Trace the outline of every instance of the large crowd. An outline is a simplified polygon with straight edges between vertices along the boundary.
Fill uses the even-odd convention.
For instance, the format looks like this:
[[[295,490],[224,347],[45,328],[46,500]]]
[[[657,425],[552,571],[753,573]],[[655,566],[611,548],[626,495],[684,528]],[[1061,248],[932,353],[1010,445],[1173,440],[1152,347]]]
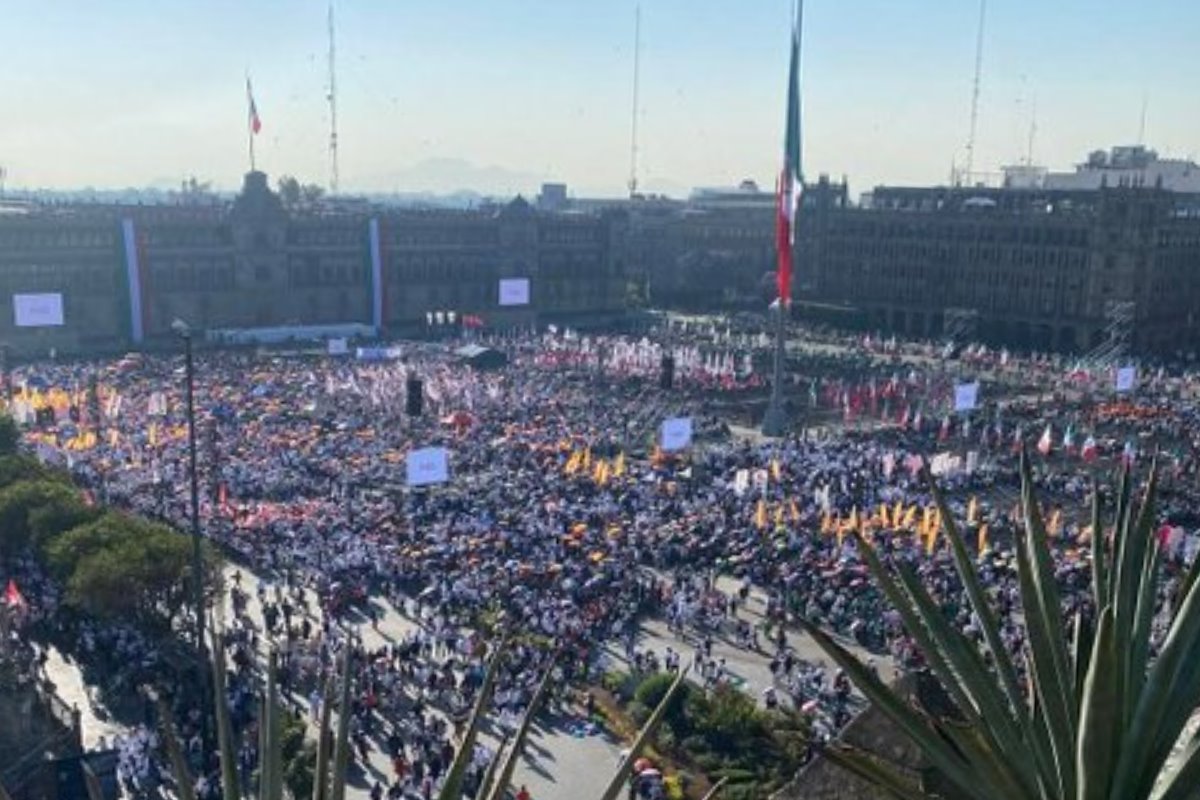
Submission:
[[[403,344],[382,361],[312,354],[211,351],[199,355],[195,379],[202,528],[245,569],[227,589],[232,611],[225,640],[233,669],[228,699],[247,768],[256,763],[256,676],[267,641],[279,651],[278,680],[299,715],[318,719],[324,683],[347,646],[356,653],[352,735],[363,764],[373,747],[385,752],[393,772],[374,781],[373,798],[431,797],[446,771],[493,642],[484,632],[507,624],[524,632],[498,683],[495,706],[500,725],[512,728],[553,656],[557,703],[574,703],[570,690],[593,681],[606,644],[617,644],[636,670],[672,670],[688,659],[708,686],[730,677],[712,649],[713,636],[765,654],[775,679],[762,701],[803,709],[833,736],[855,707],[845,678],[795,656],[789,620],[801,614],[904,669],[922,660],[858,560],[848,527],[870,530],[883,552],[911,563],[950,616],[970,631],[973,623],[948,556],[930,522],[931,497],[917,467],[935,456],[953,509],[979,544],[980,569],[1002,610],[1014,610],[1018,587],[1006,544],[1013,530],[1018,443],[1033,449],[1037,480],[1056,516],[1055,547],[1066,604],[1086,610],[1086,503],[1091,472],[1130,459],[1143,467],[1158,444],[1167,478],[1160,535],[1179,564],[1194,556],[1197,541],[1196,448],[1200,443],[1195,374],[1145,369],[1134,392],[1112,399],[1109,372],[1084,372],[1057,358],[1021,358],[979,347],[951,355],[935,345],[815,337],[791,355],[789,395],[793,414],[817,424],[780,441],[733,435],[720,409],[761,403],[771,343],[758,332],[731,332],[703,322],[645,336],[583,336],[563,330],[496,341],[511,363],[493,372],[468,369],[444,346]],[[45,458],[65,464],[88,496],[187,527],[189,504],[183,370],[179,357],[135,355],[107,363],[32,364],[13,373],[16,412],[29,423],[26,440]],[[386,599],[418,623],[410,635],[383,648],[367,648],[355,629],[376,622],[373,598]],[[405,484],[406,454],[426,445],[449,448],[451,475],[446,484],[414,489]],[[149,780],[151,731],[145,729],[120,743],[128,780]],[[677,650],[641,652],[638,623],[647,616],[663,618],[681,639]],[[665,453],[657,437],[661,422],[682,415],[694,419],[695,440],[685,451]],[[954,386],[981,379],[982,403],[970,413],[954,413]],[[127,634],[90,630],[91,641],[116,642],[124,658],[151,646]],[[198,712],[181,696],[175,705],[184,742],[198,738]],[[423,414],[405,413],[408,377],[424,381]],[[1016,651],[1022,644],[1018,613],[1006,613],[1004,636]],[[752,590],[767,598],[761,620],[740,612]],[[669,351],[678,367],[673,387],[660,387],[662,356]],[[477,786],[489,754],[481,750],[467,782]],[[733,577],[741,590],[720,591],[718,576]],[[201,797],[216,797],[214,780],[203,779]]]

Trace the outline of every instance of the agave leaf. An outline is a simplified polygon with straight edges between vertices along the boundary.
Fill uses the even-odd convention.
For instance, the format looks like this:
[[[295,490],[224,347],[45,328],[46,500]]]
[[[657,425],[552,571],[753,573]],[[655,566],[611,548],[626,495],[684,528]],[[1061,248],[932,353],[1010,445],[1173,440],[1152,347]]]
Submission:
[[[326,681],[322,695],[318,729],[314,768],[313,793],[312,800],[325,800],[329,792],[329,773],[331,722],[333,699],[333,680],[331,676]]]
[[[1082,709],[1084,685],[1090,665],[1091,652],[1094,644],[1094,637],[1090,625],[1084,617],[1082,613],[1077,611],[1072,620],[1071,658],[1075,671],[1075,683],[1078,695],[1077,703]]]
[[[493,654],[483,680],[478,697],[461,744],[448,771],[439,796],[439,800],[459,800],[462,795],[462,787],[467,768],[471,762],[478,733],[490,705],[492,692],[499,667],[507,649],[508,639],[505,635]]]
[[[477,797],[488,797],[495,780],[496,774],[504,760],[504,755],[511,738],[511,732],[505,731],[494,756],[489,762],[477,792]]]
[[[1197,664],[1197,651],[1200,647],[1200,582],[1192,587],[1173,622],[1160,651],[1151,668],[1138,700],[1132,722],[1126,730],[1119,758],[1113,791],[1131,792],[1137,783],[1147,780],[1146,772],[1166,757],[1196,705],[1200,668]]]
[[[86,759],[80,759],[79,764],[84,780],[86,792],[89,800],[105,800],[103,790],[98,778],[93,769]],[[3,800],[9,796],[4,790],[2,784],[0,784],[0,800]]]
[[[1142,595],[1140,582],[1145,570],[1144,561],[1153,526],[1153,506],[1152,493],[1155,487],[1157,470],[1152,468],[1142,506],[1134,522],[1132,502],[1128,505],[1126,516],[1121,525],[1121,546],[1116,552],[1116,592],[1112,595],[1119,652],[1125,655],[1125,684],[1128,688],[1123,711],[1126,725],[1130,722],[1144,677],[1145,657],[1137,639],[1137,628],[1138,605]]]
[[[822,753],[828,760],[872,785],[886,791],[889,797],[898,800],[927,800],[927,795],[907,776],[897,767],[881,760],[863,751],[844,744],[834,744],[825,748]]]
[[[604,792],[601,796],[601,800],[617,800],[628,778],[634,763],[654,737],[666,714],[667,709],[684,686],[689,667],[684,667],[676,677],[659,703],[639,732],[627,755],[622,760]]]
[[[1101,614],[1090,663],[1085,682],[1079,729],[1076,763],[1079,785],[1078,800],[1107,800],[1116,766],[1116,753],[1121,737],[1120,716],[1123,672],[1120,655],[1115,649],[1114,616],[1112,607],[1106,607]]]
[[[949,719],[934,720],[934,727],[941,735],[950,740],[972,765],[977,772],[978,779],[987,782],[993,795],[1006,798],[1035,797],[1027,794],[1024,786],[1020,785],[1019,777],[1012,773],[1007,759],[995,748],[983,729]]]
[[[282,800],[283,789],[282,760],[282,716],[279,704],[279,695],[276,675],[278,658],[276,651],[272,649],[269,655],[268,664],[269,673],[266,701],[266,715],[265,724],[266,748],[260,755],[260,760],[267,778],[260,793],[261,800]]]
[[[1074,726],[1079,710],[1075,702],[1074,672],[1071,668],[1062,618],[1062,605],[1055,575],[1055,571],[1039,503],[1035,495],[1031,464],[1026,452],[1022,449],[1021,462],[1022,496],[1026,529],[1025,538],[1032,568],[1031,574],[1039,615],[1059,690],[1058,696],[1066,701],[1072,741],[1074,737]],[[1027,624],[1029,611],[1026,607]]]
[[[1177,762],[1168,766],[1161,775],[1161,782],[1152,795],[1153,800],[1193,800],[1196,795],[1196,788],[1200,783],[1200,740],[1193,738],[1185,747]]]
[[[337,732],[334,744],[334,760],[332,768],[330,794],[331,800],[344,800],[350,750],[349,731],[351,712],[351,682],[353,661],[351,644],[348,640],[342,651]]]
[[[1131,556],[1134,560],[1129,565],[1129,600],[1133,613],[1131,620],[1130,647],[1128,651],[1126,677],[1129,696],[1125,706],[1127,719],[1132,717],[1134,703],[1144,684],[1149,654],[1149,642],[1157,598],[1157,570],[1159,563],[1160,551],[1154,539],[1154,527],[1156,511],[1155,497],[1157,482],[1157,462],[1152,464],[1143,500],[1132,535],[1126,538],[1127,543],[1138,543]]]
[[[1120,559],[1120,555],[1131,509],[1132,477],[1131,465],[1127,462],[1122,466],[1114,517],[1112,536],[1111,551],[1113,562],[1108,572],[1108,587],[1107,594],[1112,603],[1118,591],[1118,566]]]
[[[1092,537],[1091,545],[1092,555],[1093,600],[1095,609],[1102,609],[1109,604],[1108,578],[1106,562],[1107,538],[1102,527],[1101,518],[1102,499],[1098,482],[1093,479],[1092,490],[1091,525]]]
[[[222,792],[225,800],[240,800],[240,790],[234,746],[234,739],[226,696],[227,692],[227,679],[224,644],[222,635],[214,627],[212,635],[212,647],[211,660],[213,672],[214,706],[220,757]]]
[[[557,658],[557,654],[548,666],[523,716],[499,776],[488,797],[489,800],[502,800],[512,778],[513,773],[523,754],[525,741],[548,691]]]
[[[173,723],[170,710],[162,696],[156,699],[156,707],[163,740],[171,766],[172,772],[176,782],[180,800],[195,800],[194,781],[189,769]]]
[[[729,779],[728,774],[720,779],[717,783],[713,785],[710,789],[701,800],[715,800]]]
[[[1024,703],[1016,670],[1009,653],[999,633],[999,624],[975,572],[971,558],[958,530],[953,516],[939,487],[929,471],[928,464],[923,464],[922,474],[938,509],[944,533],[949,543],[957,571],[975,613],[980,622],[986,643],[994,662],[1010,706],[1014,715],[1018,714]]]
[[[4,786],[2,781],[0,781],[0,800],[12,800],[11,795],[7,791]]]
[[[1022,785],[1022,791],[1012,795],[1014,799],[1022,796],[1037,797],[1037,783],[1036,764],[1016,720],[1013,720],[992,672],[986,667],[978,650],[959,630],[951,626],[910,567],[897,563],[897,572],[908,595],[935,639],[939,657],[948,658],[954,665],[954,674],[949,680],[939,677],[944,689],[956,687],[956,691],[981,699],[979,714],[964,712],[970,724],[990,739],[989,748],[1005,754],[1004,769],[1013,771],[1014,780]]]
[[[1001,795],[992,793],[991,788],[980,786],[979,778],[971,764],[929,725],[926,718],[903,700],[855,657],[807,619],[801,618],[799,622],[804,631],[844,670],[860,691],[912,739],[934,766],[949,780],[969,796],[981,800],[1007,800]]]
[[[1059,680],[1051,651],[1053,647],[1046,630],[1047,626],[1056,624],[1054,619],[1046,620],[1038,602],[1027,538],[1018,535],[1015,539],[1019,583],[1029,645],[1028,674],[1038,694],[1050,744],[1053,751],[1058,790],[1063,798],[1075,796],[1075,778],[1074,771],[1076,742],[1072,712],[1074,699],[1063,695],[1068,690]]]

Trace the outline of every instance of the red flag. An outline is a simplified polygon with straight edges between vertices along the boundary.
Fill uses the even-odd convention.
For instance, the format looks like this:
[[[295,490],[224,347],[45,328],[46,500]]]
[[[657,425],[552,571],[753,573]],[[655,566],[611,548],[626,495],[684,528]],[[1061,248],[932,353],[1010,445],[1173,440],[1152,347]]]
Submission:
[[[776,239],[778,263],[777,272],[777,287],[779,303],[785,308],[790,302],[791,294],[794,236],[794,224],[798,208],[802,182],[800,165],[801,159],[799,89],[800,23],[798,15],[792,30],[789,72],[784,157],[777,189],[777,212]]]
[[[252,133],[257,134],[260,132],[262,126],[253,95],[250,80],[247,76],[246,85],[248,104],[248,115],[249,125]]]
[[[20,592],[14,579],[9,579],[5,593],[5,604],[10,607],[21,608],[26,607],[27,603]]]

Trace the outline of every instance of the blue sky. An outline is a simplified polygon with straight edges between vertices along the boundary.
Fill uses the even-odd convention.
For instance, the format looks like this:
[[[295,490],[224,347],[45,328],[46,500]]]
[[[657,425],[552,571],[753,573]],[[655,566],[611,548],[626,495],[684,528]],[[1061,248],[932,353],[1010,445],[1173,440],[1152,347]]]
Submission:
[[[173,184],[189,174],[233,188],[246,168],[244,73],[251,72],[264,128],[257,142],[260,169],[318,182],[328,180],[324,0],[2,0],[6,68],[0,72],[0,158],[12,186],[111,187]],[[628,176],[634,0],[337,0],[341,174],[346,190],[449,190],[469,181],[488,191],[529,191],[539,180],[563,180],[580,194],[619,194]],[[1186,38],[1200,29],[1200,5],[1190,0],[990,0],[976,165],[987,169],[1024,157],[1035,98],[1037,113],[1034,159],[1067,169],[1090,149],[1137,141],[1143,96],[1148,99],[1146,142],[1173,156],[1200,155],[1199,49]],[[932,183],[946,180],[952,160],[963,161],[967,136],[978,2],[970,0],[807,0],[803,66],[805,172],[848,176],[855,192],[878,183]],[[680,193],[693,186],[729,184],[748,176],[770,186],[780,159],[791,0],[642,0],[641,180],[644,186]]]

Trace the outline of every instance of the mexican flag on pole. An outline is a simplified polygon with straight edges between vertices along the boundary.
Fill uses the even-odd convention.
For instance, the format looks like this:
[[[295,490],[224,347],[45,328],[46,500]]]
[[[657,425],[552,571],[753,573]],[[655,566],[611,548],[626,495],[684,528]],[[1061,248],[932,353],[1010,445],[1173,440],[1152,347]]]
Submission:
[[[777,220],[776,237],[778,264],[777,269],[777,286],[779,302],[785,307],[790,303],[793,265],[794,226],[802,189],[800,127],[799,82],[800,36],[802,9],[801,2],[797,8],[792,30],[783,162],[777,188]]]

